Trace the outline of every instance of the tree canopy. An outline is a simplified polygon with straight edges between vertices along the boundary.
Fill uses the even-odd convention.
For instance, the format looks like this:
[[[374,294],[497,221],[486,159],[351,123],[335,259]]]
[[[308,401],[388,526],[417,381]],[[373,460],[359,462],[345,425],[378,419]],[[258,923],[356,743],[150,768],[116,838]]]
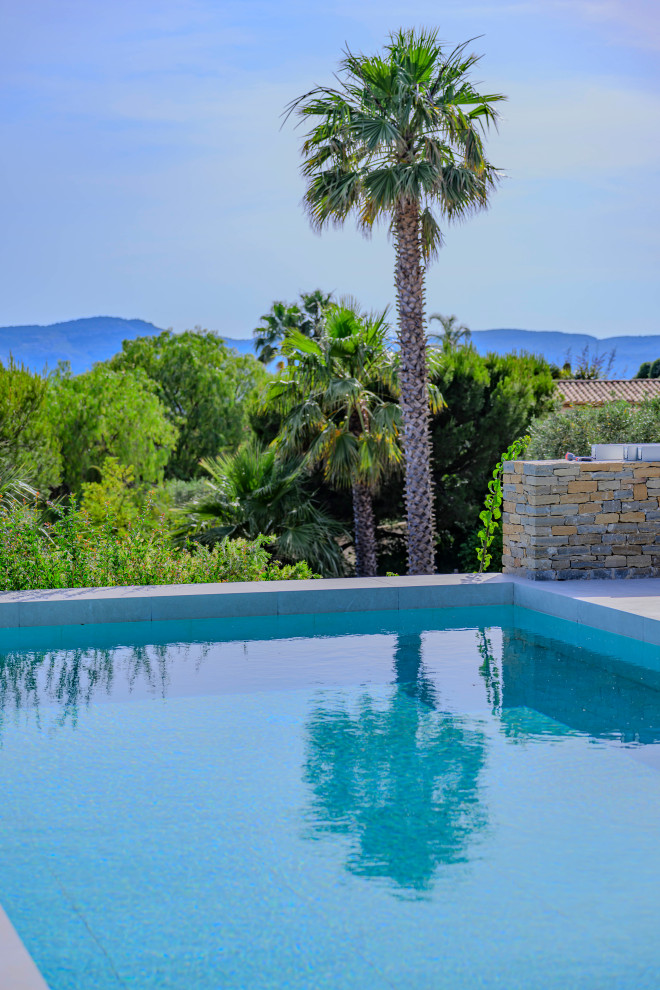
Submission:
[[[250,355],[240,355],[232,349],[214,332],[194,330],[176,334],[168,330],[155,337],[142,337],[124,342],[121,353],[111,360],[111,368],[118,370],[129,369],[142,370],[155,384],[156,393],[162,402],[169,420],[178,432],[178,440],[166,466],[166,477],[186,479],[198,476],[202,473],[200,462],[204,457],[213,457],[223,450],[235,448],[249,432],[249,410],[269,377],[263,365]]]
[[[99,480],[107,457],[115,458],[119,464],[133,468],[135,481],[139,484],[153,484],[162,479],[165,467],[176,444],[177,430],[168,420],[165,409],[156,392],[156,386],[141,369],[114,369],[104,364],[98,364],[89,372],[74,377],[63,366],[50,378],[47,399],[48,416],[56,426],[62,457],[62,481],[70,491],[79,492],[83,483]]]
[[[491,471],[512,439],[525,433],[532,419],[551,410],[554,404],[554,383],[548,363],[543,359],[528,354],[480,356],[470,345],[451,350],[442,350],[442,360],[434,366],[433,379],[445,398],[446,407],[435,414],[432,421],[432,473],[437,494],[438,562],[443,570],[455,559],[457,550],[475,525]]]
[[[636,379],[653,379],[660,378],[660,358],[659,358],[651,362],[643,362],[635,376]]]
[[[253,331],[258,360],[268,365],[278,355],[281,342],[290,330],[297,330],[305,336],[313,338],[318,336],[323,322],[324,315],[332,304],[332,293],[325,293],[318,289],[310,293],[301,293],[300,302],[291,304],[278,301],[274,302],[269,312],[261,317],[262,324]]]

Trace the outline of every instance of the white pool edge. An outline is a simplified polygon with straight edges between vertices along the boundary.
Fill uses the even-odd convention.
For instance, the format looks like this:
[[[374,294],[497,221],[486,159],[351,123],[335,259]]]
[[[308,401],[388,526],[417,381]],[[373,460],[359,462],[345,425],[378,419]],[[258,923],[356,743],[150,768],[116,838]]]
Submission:
[[[660,579],[547,582],[536,582],[498,573],[485,575],[459,574],[418,577],[331,579],[320,580],[60,590],[0,593],[0,644],[3,630],[31,627],[214,618],[242,618],[299,614],[348,612],[513,604],[660,646]]]
[[[3,909],[0,905],[0,990],[48,990],[46,984]]]

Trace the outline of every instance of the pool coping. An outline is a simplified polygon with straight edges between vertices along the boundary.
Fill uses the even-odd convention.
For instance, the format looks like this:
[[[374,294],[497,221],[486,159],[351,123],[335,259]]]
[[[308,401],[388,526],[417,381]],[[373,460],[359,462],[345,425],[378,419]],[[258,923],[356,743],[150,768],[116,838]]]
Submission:
[[[31,957],[24,946],[8,917],[0,904],[0,990],[49,990]]]
[[[0,631],[16,628],[215,618],[241,618],[300,614],[349,612],[512,604],[660,646],[660,579],[578,580],[567,582],[538,582],[506,574],[484,574],[463,574],[214,584],[74,589],[0,593]]]
[[[3,630],[34,627],[213,618],[239,618],[318,613],[338,613],[480,606],[515,605],[545,614],[660,646],[660,579],[578,580],[567,582],[539,582],[498,573],[485,575],[461,574],[410,577],[333,579],[200,585],[125,587],[0,593],[0,643]],[[49,990],[42,977],[0,904],[0,990]]]

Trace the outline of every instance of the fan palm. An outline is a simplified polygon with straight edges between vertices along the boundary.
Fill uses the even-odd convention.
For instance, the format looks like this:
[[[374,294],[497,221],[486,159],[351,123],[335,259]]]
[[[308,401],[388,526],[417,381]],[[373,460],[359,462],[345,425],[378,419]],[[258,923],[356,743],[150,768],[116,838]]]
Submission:
[[[184,531],[201,542],[210,543],[227,538],[241,536],[251,540],[262,533],[274,538],[273,549],[276,556],[286,563],[304,560],[325,576],[340,576],[344,571],[343,555],[335,538],[343,533],[342,527],[323,510],[313,495],[305,490],[305,480],[300,461],[282,461],[273,448],[264,448],[255,440],[248,440],[233,453],[203,460],[201,464],[209,476],[206,480],[206,492],[195,496],[183,510],[187,521]]]
[[[278,355],[280,343],[289,329],[298,329],[306,336],[313,337],[317,335],[325,313],[331,304],[332,295],[318,289],[310,293],[302,293],[300,304],[288,305],[279,301],[274,302],[269,313],[261,317],[262,325],[253,331],[255,349],[259,361],[267,365]]]
[[[400,442],[400,408],[390,397],[396,390],[395,363],[387,347],[388,327],[384,313],[374,317],[361,314],[349,304],[340,304],[329,311],[322,334],[314,341],[295,331],[287,333],[281,351],[290,358],[290,374],[288,380],[272,381],[268,387],[266,402],[286,414],[279,442],[284,450],[306,452],[310,465],[321,464],[327,481],[336,488],[351,488],[354,514],[356,565],[358,576],[368,576],[376,574],[376,542],[372,495],[386,475],[400,468],[402,461]]]
[[[458,324],[458,319],[455,315],[447,316],[437,313],[433,313],[429,318],[430,322],[434,320],[440,322],[443,329],[442,334],[429,334],[430,337],[440,341],[441,345],[451,350],[468,343],[471,336],[471,330],[464,324]]]
[[[449,220],[459,220],[487,205],[488,195],[497,180],[497,172],[486,159],[482,140],[485,129],[498,118],[493,103],[504,98],[498,94],[482,95],[473,87],[468,75],[479,57],[466,54],[466,43],[445,54],[435,32],[408,30],[393,34],[383,53],[371,56],[346,52],[340,66],[337,88],[319,86],[292,102],[286,110],[314,123],[303,145],[303,174],[307,180],[306,207],[313,226],[320,230],[329,223],[341,224],[353,212],[366,233],[382,218],[387,218],[396,244],[395,278],[399,323],[401,405],[405,455],[409,572],[432,573],[434,566],[429,417],[424,316],[424,263],[435,257],[443,239],[433,206]]]

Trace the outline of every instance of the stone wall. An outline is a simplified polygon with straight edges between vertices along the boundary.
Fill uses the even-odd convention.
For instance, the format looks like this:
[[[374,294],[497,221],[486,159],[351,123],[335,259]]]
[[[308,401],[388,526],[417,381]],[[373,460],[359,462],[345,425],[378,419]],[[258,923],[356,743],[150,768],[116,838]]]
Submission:
[[[540,580],[562,580],[580,578],[624,578],[660,576],[660,462],[574,462],[562,461],[505,461],[503,481],[503,572]]]

